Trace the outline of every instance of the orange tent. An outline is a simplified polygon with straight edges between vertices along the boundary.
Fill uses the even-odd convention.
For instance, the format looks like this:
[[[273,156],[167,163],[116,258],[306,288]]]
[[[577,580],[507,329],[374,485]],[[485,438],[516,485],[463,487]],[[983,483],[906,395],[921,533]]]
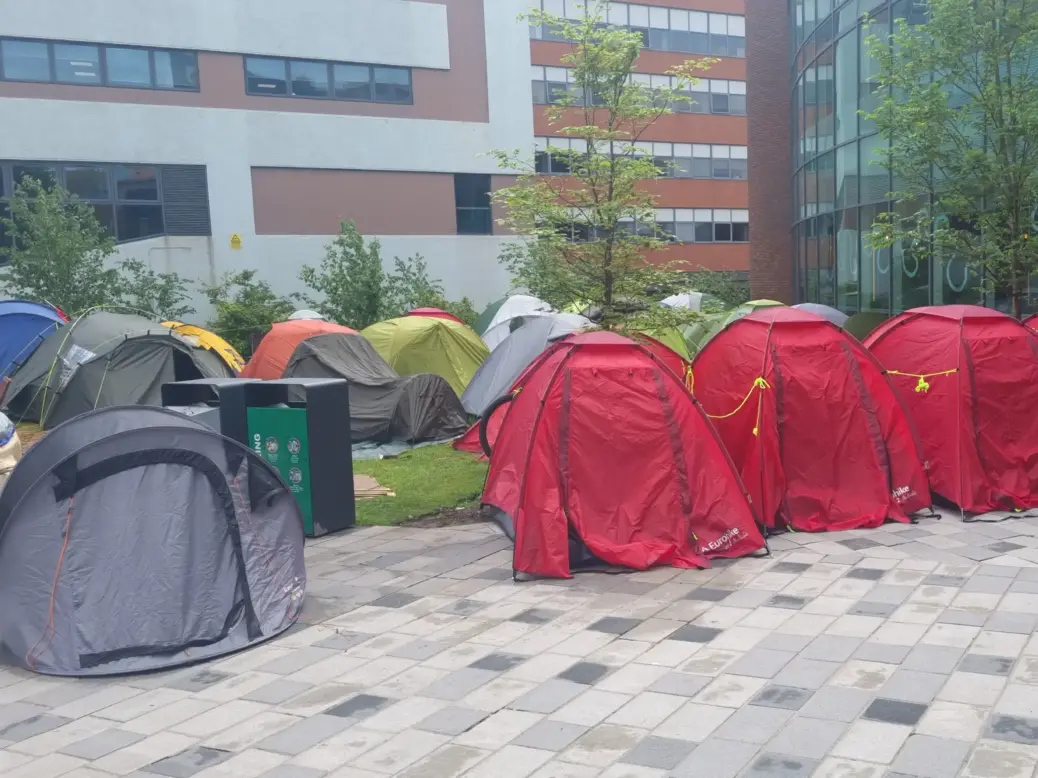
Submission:
[[[288,363],[300,342],[318,335],[337,333],[342,334],[358,334],[354,330],[335,323],[318,320],[292,320],[274,324],[270,332],[265,335],[252,357],[240,374],[242,378],[255,378],[270,380],[281,378]]]

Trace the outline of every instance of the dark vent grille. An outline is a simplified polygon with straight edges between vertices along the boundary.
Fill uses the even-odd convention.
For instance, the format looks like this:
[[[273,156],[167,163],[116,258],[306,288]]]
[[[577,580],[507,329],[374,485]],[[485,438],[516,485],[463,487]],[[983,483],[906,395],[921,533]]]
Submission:
[[[206,166],[162,166],[161,171],[162,193],[165,223],[165,234],[173,236],[212,236],[212,231],[209,205]]]

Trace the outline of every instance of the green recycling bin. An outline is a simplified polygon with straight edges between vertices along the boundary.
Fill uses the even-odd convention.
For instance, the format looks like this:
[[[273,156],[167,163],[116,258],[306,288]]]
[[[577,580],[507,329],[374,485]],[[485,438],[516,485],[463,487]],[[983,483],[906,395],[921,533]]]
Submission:
[[[355,525],[355,513],[348,391],[347,381],[339,379],[284,379],[251,383],[244,388],[249,444],[256,453],[277,469],[300,505],[307,537],[315,537],[349,528]]]

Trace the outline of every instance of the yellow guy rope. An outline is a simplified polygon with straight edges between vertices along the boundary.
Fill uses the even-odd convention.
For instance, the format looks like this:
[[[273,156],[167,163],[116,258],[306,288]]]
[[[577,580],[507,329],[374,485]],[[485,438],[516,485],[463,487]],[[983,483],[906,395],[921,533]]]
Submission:
[[[759,390],[758,398],[757,419],[753,432],[754,436],[758,436],[762,412],[763,396],[763,391],[771,388],[769,383],[762,377],[757,377],[749,391],[735,409],[727,414],[715,415],[704,412],[708,418],[719,420],[731,418],[743,409],[751,399],[756,391]],[[690,366],[686,373],[686,386],[690,393],[694,393],[694,376]]]
[[[944,371],[927,374],[918,374],[910,373],[894,370],[887,370],[888,375],[898,375],[919,379],[914,389],[918,393],[927,393],[931,386],[926,379],[954,374],[958,372],[957,368]]]

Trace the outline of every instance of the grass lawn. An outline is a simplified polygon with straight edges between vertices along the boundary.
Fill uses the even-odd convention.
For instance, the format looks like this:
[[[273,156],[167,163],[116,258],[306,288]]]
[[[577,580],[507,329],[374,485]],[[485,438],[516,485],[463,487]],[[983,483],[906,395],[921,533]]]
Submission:
[[[373,476],[383,486],[390,488],[397,496],[358,500],[356,505],[357,523],[365,525],[395,525],[410,519],[429,515],[446,508],[471,507],[477,504],[484,484],[488,463],[477,459],[473,455],[456,451],[448,445],[436,445],[414,449],[394,458],[378,460],[359,460],[354,462],[355,473]]]

